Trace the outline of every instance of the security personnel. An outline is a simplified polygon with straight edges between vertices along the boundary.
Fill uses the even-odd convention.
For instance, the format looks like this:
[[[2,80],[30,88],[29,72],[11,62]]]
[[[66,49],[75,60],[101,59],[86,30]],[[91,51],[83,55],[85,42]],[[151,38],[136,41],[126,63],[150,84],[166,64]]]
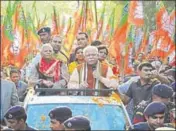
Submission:
[[[165,104],[167,108],[167,110],[165,116],[165,121],[163,122],[168,123],[170,123],[170,113],[169,113],[171,109],[173,109],[175,106],[175,104],[171,102],[170,101],[171,96],[172,98],[173,92],[172,88],[164,84],[157,84],[159,85],[155,85],[152,90],[152,96],[151,100],[147,101],[143,101],[138,105],[136,110],[134,114],[133,123],[135,124],[140,122],[144,122],[146,121],[143,114],[144,110],[147,106],[150,103],[154,101],[159,101],[165,103]]]
[[[64,127],[62,123],[68,119],[72,117],[72,112],[70,108],[65,106],[59,106],[61,107],[57,107],[53,109],[49,112],[50,122],[50,126],[51,130],[64,130]]]
[[[17,130],[31,130],[29,131],[34,130],[34,131],[37,130],[33,128],[28,126],[27,122],[26,124],[27,115],[24,108],[21,106],[14,106],[10,108],[5,115],[6,116],[4,116],[7,121],[7,124],[9,128],[19,131]]]
[[[163,127],[164,125],[164,117],[166,110],[166,105],[164,103],[160,102],[153,102],[149,104],[144,111],[144,115],[146,120],[148,121],[144,122],[141,122],[134,125],[134,129],[129,128],[131,129],[129,129],[130,131],[135,130],[135,131],[137,130],[141,131],[142,130],[146,130],[150,131],[151,130],[155,130],[156,128]]]
[[[40,37],[41,41],[43,44],[48,43],[51,41],[51,31],[50,27],[42,27],[42,28],[38,30],[38,34]]]
[[[90,121],[88,120],[89,119],[83,116],[75,116],[67,120],[63,123],[64,126],[66,131],[68,130],[72,130],[77,131],[77,130],[86,131],[91,131]]]

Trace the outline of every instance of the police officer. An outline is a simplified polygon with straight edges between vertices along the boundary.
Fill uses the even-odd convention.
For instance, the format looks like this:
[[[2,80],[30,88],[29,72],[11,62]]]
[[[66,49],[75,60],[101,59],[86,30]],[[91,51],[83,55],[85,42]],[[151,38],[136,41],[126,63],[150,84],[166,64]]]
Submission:
[[[171,100],[174,104],[176,101],[175,102],[176,99],[176,82],[174,82],[169,86],[171,86],[174,92],[174,94],[172,96]]]
[[[77,130],[86,131],[91,131],[90,121],[88,120],[89,119],[83,116],[75,116],[67,120],[63,123],[64,126],[66,131],[68,130],[72,130],[77,131]]]
[[[38,30],[38,34],[40,37],[41,41],[43,44],[48,43],[51,41],[51,31],[50,27],[42,27],[42,28]]]
[[[37,130],[33,128],[28,126],[27,122],[26,124],[27,115],[24,108],[21,106],[14,106],[10,108],[5,115],[6,116],[4,116],[7,121],[7,123],[8,127],[18,131],[19,130]]]
[[[147,101],[143,101],[138,105],[136,110],[134,114],[133,123],[135,124],[137,123],[146,121],[143,114],[144,110],[147,106],[150,103],[154,101],[158,101],[162,102],[166,105],[167,109],[165,116],[165,121],[163,122],[168,123],[170,123],[170,113],[169,113],[171,109],[173,109],[175,106],[175,104],[171,102],[170,101],[171,96],[172,98],[173,92],[172,88],[164,84],[157,84],[159,85],[155,85],[152,90],[152,96],[151,100]]]
[[[160,102],[153,102],[149,104],[144,111],[144,115],[146,120],[148,121],[144,122],[141,122],[134,125],[134,129],[128,129],[131,130],[155,130],[156,128],[163,127],[164,125],[164,117],[166,110],[166,105],[164,103]]]
[[[62,123],[68,119],[72,117],[72,112],[70,108],[65,106],[59,106],[61,107],[57,107],[53,109],[49,112],[50,122],[50,126],[51,130],[64,130],[64,127]]]

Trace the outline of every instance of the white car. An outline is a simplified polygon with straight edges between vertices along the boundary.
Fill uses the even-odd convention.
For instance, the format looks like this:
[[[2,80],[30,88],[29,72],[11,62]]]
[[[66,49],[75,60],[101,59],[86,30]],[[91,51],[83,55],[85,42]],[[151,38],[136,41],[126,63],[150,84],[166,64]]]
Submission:
[[[78,115],[83,115],[89,118],[91,125],[91,129],[94,130],[125,130],[127,121],[126,116],[124,112],[124,108],[122,108],[122,103],[117,102],[113,97],[93,96],[72,96],[68,95],[64,96],[55,95],[49,96],[41,96],[37,94],[39,93],[34,93],[34,91],[30,91],[32,92],[29,92],[25,100],[24,105],[26,109],[27,115],[28,115],[27,120],[28,125],[29,125],[40,130],[50,130],[50,119],[48,115],[49,111],[54,108],[58,106],[67,106],[72,109],[73,115],[73,116]],[[53,89],[45,89],[47,90],[51,90]]]

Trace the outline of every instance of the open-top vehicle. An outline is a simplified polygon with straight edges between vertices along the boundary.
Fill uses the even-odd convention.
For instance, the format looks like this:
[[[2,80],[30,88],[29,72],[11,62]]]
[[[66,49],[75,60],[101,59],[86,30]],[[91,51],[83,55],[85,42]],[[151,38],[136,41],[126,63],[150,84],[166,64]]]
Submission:
[[[28,117],[27,119],[27,123],[31,126],[36,128],[40,130],[48,130],[50,129],[49,125],[50,121],[48,114],[50,110],[58,106],[66,106],[70,107],[73,113],[73,116],[78,115],[83,115],[89,118],[91,125],[92,130],[125,130],[126,125],[127,121],[125,113],[122,104],[117,101],[112,97],[96,96],[73,96],[69,95],[61,96],[57,95],[45,96],[39,96],[40,92],[47,91],[55,91],[61,91],[66,90],[66,92],[70,91],[74,91],[73,90],[61,89],[45,89],[42,88],[38,89],[29,91],[24,103]],[[111,91],[109,90],[100,90],[103,91]],[[100,91],[98,90],[93,90],[96,91]]]

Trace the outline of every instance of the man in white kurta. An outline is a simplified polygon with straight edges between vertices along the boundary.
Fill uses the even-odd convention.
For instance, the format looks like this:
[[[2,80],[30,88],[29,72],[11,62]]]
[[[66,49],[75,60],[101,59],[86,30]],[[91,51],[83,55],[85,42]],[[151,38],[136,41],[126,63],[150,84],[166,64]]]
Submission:
[[[82,64],[77,66],[77,68],[75,69],[70,77],[70,79],[68,84],[68,88],[71,89],[108,89],[115,86],[115,85],[118,86],[118,83],[116,77],[114,77],[112,70],[107,64],[101,63],[99,62],[98,57],[98,50],[96,47],[92,46],[88,46],[84,49],[83,54],[85,58],[85,63]],[[106,92],[99,92],[101,93],[95,92],[87,92],[86,95],[101,95],[106,96],[110,93]]]

